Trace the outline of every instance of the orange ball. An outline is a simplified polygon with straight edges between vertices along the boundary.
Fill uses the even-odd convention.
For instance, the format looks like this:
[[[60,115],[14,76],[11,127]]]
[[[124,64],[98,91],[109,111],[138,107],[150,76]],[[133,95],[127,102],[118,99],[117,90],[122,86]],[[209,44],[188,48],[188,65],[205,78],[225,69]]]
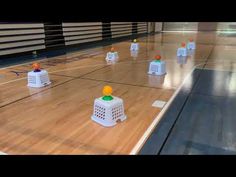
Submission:
[[[112,90],[113,91],[111,86],[106,85],[105,87],[104,85],[103,91],[103,95],[108,96],[110,96],[112,94]]]
[[[161,58],[161,56],[160,55],[156,55],[155,58],[156,60],[160,60]]]
[[[34,63],[32,66],[34,70],[40,70],[40,64],[38,63]]]
[[[183,41],[181,44],[182,47],[185,47],[186,45]]]

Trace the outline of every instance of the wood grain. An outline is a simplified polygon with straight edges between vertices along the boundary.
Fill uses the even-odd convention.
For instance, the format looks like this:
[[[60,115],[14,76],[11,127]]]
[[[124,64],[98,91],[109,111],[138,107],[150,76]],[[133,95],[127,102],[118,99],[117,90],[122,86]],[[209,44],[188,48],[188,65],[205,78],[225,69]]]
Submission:
[[[18,66],[13,66],[0,70],[0,150],[9,154],[129,154],[132,149],[139,140],[161,110],[150,105],[156,100],[162,100],[167,102],[174,93],[176,89],[182,82],[186,76],[196,65],[210,67],[213,69],[222,68],[222,65],[213,62],[219,62],[225,57],[223,67],[230,70],[235,70],[235,65],[234,61],[235,51],[227,52],[223,46],[216,47],[212,42],[213,39],[219,41],[224,42],[228,40],[210,33],[189,34],[175,33],[164,33],[151,36],[139,38],[140,46],[141,47],[137,57],[132,57],[129,48],[131,40],[112,44],[119,53],[119,58],[118,62],[112,65],[108,65],[105,60],[106,53],[110,50],[111,46],[98,47],[81,51],[77,51],[56,57],[46,59],[39,61],[42,67],[48,71],[53,82],[51,86],[40,89],[29,89],[26,85],[26,73],[31,70],[31,63]],[[94,99],[101,96],[102,87],[107,84],[111,85],[114,91],[113,95],[120,97],[124,100],[125,112],[128,118],[123,122],[112,128],[104,128],[91,120]],[[198,41],[196,52],[187,58],[186,63],[179,63],[176,55],[176,51],[181,41],[186,40],[191,36]],[[161,54],[167,65],[167,74],[163,77],[147,75],[148,63],[153,59],[156,54]],[[230,38],[230,44],[236,41]]]

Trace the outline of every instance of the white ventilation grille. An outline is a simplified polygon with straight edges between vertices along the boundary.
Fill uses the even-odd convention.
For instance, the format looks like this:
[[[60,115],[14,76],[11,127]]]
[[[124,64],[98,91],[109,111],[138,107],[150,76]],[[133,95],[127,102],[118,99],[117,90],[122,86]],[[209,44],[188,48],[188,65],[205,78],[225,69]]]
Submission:
[[[0,56],[24,52],[34,51],[36,50],[45,49],[45,35],[44,24],[42,23],[18,23],[0,22]]]

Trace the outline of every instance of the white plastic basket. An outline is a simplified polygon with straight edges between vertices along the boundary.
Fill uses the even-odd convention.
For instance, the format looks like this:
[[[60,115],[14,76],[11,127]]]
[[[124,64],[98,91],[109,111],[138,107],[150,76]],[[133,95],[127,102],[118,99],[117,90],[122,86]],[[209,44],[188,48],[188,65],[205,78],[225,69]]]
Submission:
[[[134,58],[135,60],[138,56],[139,52],[138,50],[134,51],[132,49],[130,52],[130,56]]]
[[[188,50],[192,50],[196,49],[196,47],[195,42],[188,42],[187,47]]]
[[[156,86],[162,87],[164,83],[165,79],[165,75],[162,75],[157,77],[154,75],[148,75],[148,81],[149,85],[153,87],[158,87]]]
[[[118,60],[119,56],[118,57],[118,52],[108,52],[106,56],[106,61],[110,62],[108,61],[114,61]]]
[[[139,50],[139,44],[137,43],[131,43],[130,49],[131,51],[135,51]]]
[[[179,47],[181,48],[178,48],[177,53],[178,58],[180,56],[187,56],[187,48],[183,47]]]
[[[48,73],[46,70],[42,70],[38,72],[30,71],[32,72],[28,72],[28,86],[30,87],[34,87],[38,88],[43,87],[52,83],[50,82],[49,78]]]
[[[181,57],[177,57],[177,60],[178,64],[186,64],[187,62],[187,57],[185,56],[179,56]]]
[[[118,121],[124,121],[126,118],[126,114],[125,116],[124,111],[123,100],[117,97],[114,97],[113,95],[113,100],[111,100],[107,101],[102,99],[102,97],[95,99],[94,104],[94,109],[92,117],[91,116],[92,120],[106,127],[110,127],[116,125]]]
[[[158,61],[160,62],[155,61],[151,61],[153,62],[150,62],[148,74],[157,75],[164,75],[166,72],[166,65],[164,61]]]
[[[188,50],[188,54],[186,54],[190,57],[194,56],[195,54],[195,50]]]

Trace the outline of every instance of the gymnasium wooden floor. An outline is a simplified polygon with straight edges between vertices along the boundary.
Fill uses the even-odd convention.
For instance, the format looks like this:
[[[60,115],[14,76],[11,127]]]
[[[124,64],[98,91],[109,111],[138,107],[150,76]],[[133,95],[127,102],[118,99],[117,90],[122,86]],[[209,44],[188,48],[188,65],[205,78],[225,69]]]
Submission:
[[[213,32],[185,33],[171,33],[163,33],[145,37],[137,38],[141,46],[136,58],[132,56],[129,50],[130,40],[112,44],[119,53],[119,61],[114,64],[107,64],[104,58],[111,46],[99,47],[71,53],[38,61],[42,67],[49,72],[52,85],[39,89],[27,88],[27,72],[31,70],[32,62],[0,69],[0,151],[9,154],[137,154],[145,141],[161,118],[166,106],[162,109],[151,106],[155,100],[160,100],[170,103],[186,77],[192,72],[195,67],[215,70],[236,71],[236,36],[219,34]],[[92,121],[91,117],[93,110],[94,99],[98,97],[102,96],[102,88],[106,85],[111,85],[114,91],[112,95],[120,97],[124,100],[125,112],[127,116],[127,120],[111,128],[105,128]],[[167,65],[167,75],[160,77],[152,76],[147,74],[149,62],[153,59],[156,54],[161,54],[163,60],[165,60]],[[183,62],[176,58],[176,51],[181,42],[186,42],[189,37],[193,37],[197,44],[197,50]]]

